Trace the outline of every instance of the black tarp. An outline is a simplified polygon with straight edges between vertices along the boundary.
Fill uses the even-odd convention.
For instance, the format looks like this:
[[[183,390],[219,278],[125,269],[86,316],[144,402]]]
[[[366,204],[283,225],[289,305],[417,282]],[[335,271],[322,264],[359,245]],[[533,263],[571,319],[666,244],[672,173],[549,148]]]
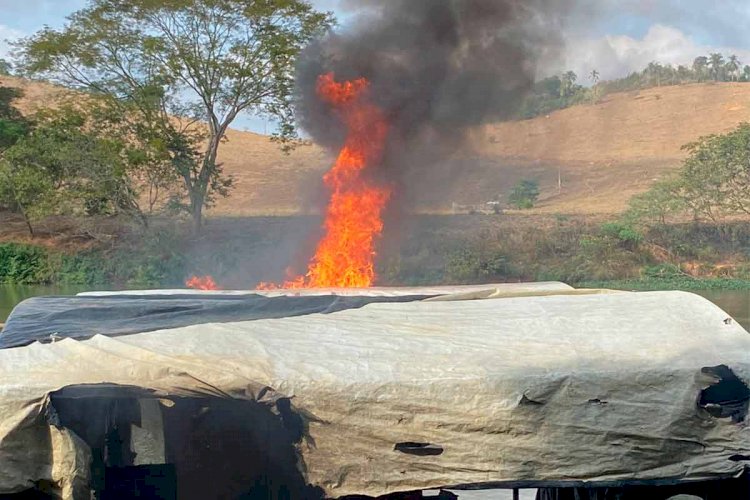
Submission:
[[[326,314],[359,307],[376,302],[406,302],[424,299],[430,297],[422,295],[391,297],[339,296],[331,295],[309,296],[284,296],[268,297],[256,294],[236,295],[207,294],[202,295],[117,295],[98,297],[75,296],[69,297],[36,297],[22,302],[12,311],[0,336],[0,349],[23,346],[34,342],[65,338],[85,339],[99,334],[110,336],[124,335],[201,324],[269,319],[321,313]]]

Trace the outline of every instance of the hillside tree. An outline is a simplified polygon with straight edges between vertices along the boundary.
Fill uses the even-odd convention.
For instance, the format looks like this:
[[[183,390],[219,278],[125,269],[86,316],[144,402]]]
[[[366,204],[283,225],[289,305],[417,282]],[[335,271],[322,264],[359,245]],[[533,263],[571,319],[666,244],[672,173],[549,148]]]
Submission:
[[[218,195],[226,195],[232,181],[223,174],[217,158],[227,130],[241,113],[268,116],[279,123],[277,138],[285,142],[295,137],[292,109],[293,69],[297,55],[310,40],[324,32],[333,22],[331,14],[318,12],[306,0],[91,0],[89,6],[71,15],[63,29],[45,28],[18,44],[21,66],[25,71],[108,98],[114,103],[127,105],[154,129],[161,130],[168,142],[175,147],[173,167],[181,179],[187,199],[184,208],[191,214],[195,231],[201,229],[203,209]]]
[[[740,69],[742,66],[738,56],[733,54],[734,55],[730,55],[725,66],[726,71],[731,80],[735,81],[739,80],[740,73]]]
[[[698,81],[703,81],[707,76],[709,72],[709,61],[708,57],[704,56],[700,56],[695,58],[693,63],[692,68],[697,77]]]
[[[562,75],[561,80],[561,87],[560,89],[561,97],[567,97],[573,94],[574,90],[575,90],[577,78],[578,78],[576,73],[572,71],[567,71]]]
[[[715,223],[725,218],[739,215],[750,216],[750,131],[750,124],[744,123],[727,134],[706,136],[683,147],[688,155],[679,171],[669,178],[657,183],[647,192],[633,198],[630,203],[630,208],[626,215],[634,221],[665,223],[666,217],[691,215],[695,220],[705,219]]]
[[[725,61],[724,56],[720,53],[711,53],[708,59],[709,70],[712,77],[715,81],[719,81],[723,80],[725,72]]]

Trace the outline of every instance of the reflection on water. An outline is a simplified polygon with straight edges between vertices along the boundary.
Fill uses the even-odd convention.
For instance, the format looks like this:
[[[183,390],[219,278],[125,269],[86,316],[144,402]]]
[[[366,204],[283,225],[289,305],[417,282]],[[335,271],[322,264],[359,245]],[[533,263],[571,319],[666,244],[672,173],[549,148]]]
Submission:
[[[0,285],[0,323],[4,322],[16,304],[28,298],[43,295],[73,295],[79,292],[85,291],[88,287],[73,285],[47,286],[36,285],[32,286],[6,285]],[[724,310],[745,328],[750,330],[750,290],[729,290],[725,291],[715,290],[705,290],[696,292],[715,303]]]

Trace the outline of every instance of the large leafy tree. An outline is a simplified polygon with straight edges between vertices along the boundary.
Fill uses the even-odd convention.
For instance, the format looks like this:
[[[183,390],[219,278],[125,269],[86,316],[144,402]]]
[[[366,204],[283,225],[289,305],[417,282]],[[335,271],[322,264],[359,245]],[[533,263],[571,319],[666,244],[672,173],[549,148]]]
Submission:
[[[311,39],[325,31],[332,22],[331,14],[317,12],[306,0],[91,0],[88,7],[72,15],[63,30],[47,28],[20,43],[21,65],[25,70],[108,97],[119,103],[127,103],[147,121],[156,122],[169,143],[178,145],[174,167],[183,182],[188,200],[186,208],[192,215],[196,231],[201,228],[203,207],[217,194],[225,194],[229,185],[216,158],[227,129],[242,112],[269,116],[279,123],[278,137],[285,140],[294,137],[292,110],[293,71],[296,56]],[[183,154],[187,144],[197,155]]]
[[[716,223],[727,216],[750,215],[750,124],[744,123],[728,134],[706,136],[683,147],[688,155],[682,167],[674,177],[658,183],[648,192],[632,199],[629,215],[642,221],[653,220],[663,224],[667,216],[681,216],[690,215],[696,219],[706,219]]]
[[[750,124],[744,123],[728,134],[706,136],[693,143],[688,144],[684,148],[689,154],[680,173],[681,185],[680,195],[696,217],[705,217],[714,220],[726,215],[739,214],[750,215]]]

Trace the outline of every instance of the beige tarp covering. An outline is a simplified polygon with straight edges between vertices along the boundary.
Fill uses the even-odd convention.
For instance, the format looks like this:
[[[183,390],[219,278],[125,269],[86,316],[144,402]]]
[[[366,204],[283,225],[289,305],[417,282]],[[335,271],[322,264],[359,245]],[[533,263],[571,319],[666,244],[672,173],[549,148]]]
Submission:
[[[168,394],[202,393],[252,399],[261,396],[271,404],[278,394],[292,397],[295,408],[309,419],[309,437],[299,445],[308,480],[334,497],[351,494],[383,495],[391,492],[480,483],[589,481],[596,482],[671,479],[697,480],[739,474],[745,465],[728,457],[750,450],[750,430],[743,424],[710,416],[696,405],[701,391],[711,382],[701,375],[702,368],[727,364],[742,380],[750,380],[750,336],[721,310],[699,296],[678,292],[638,293],[587,293],[560,287],[529,297],[529,290],[485,288],[457,291],[463,295],[501,298],[376,304],[331,314],[247,322],[203,325],[113,338],[98,336],[83,342],[71,340],[0,351],[0,492],[16,491],[43,477],[69,483],[85,476],[85,452],[70,433],[41,426],[39,417],[50,393],[64,386],[104,382],[144,387]],[[438,456],[416,456],[395,451],[394,445],[405,442],[429,443],[445,450]],[[39,443],[52,439],[54,452],[51,457]]]

